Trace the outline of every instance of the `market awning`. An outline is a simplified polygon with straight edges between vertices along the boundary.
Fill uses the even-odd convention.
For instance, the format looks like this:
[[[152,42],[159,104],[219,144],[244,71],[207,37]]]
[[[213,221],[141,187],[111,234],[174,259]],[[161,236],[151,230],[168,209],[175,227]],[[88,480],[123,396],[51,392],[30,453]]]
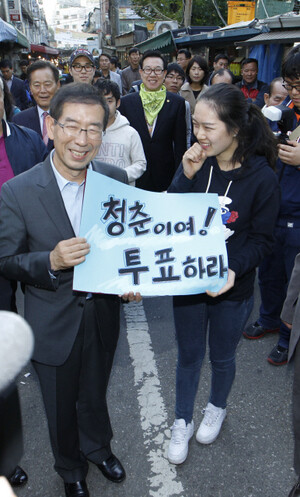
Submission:
[[[222,46],[230,44],[251,38],[257,35],[263,30],[267,32],[268,28],[264,27],[260,29],[257,29],[253,27],[239,27],[241,28],[229,29],[220,29],[206,33],[197,35],[185,36],[181,38],[175,39],[176,44],[178,47],[185,46],[199,46],[203,45],[208,46]]]
[[[168,30],[154,37],[147,39],[147,40],[137,44],[135,46],[141,50],[142,53],[148,50],[158,50],[164,53],[169,53],[176,50],[176,45],[171,31]]]
[[[17,38],[17,32],[15,28],[11,25],[0,18],[0,42],[16,42]]]
[[[30,45],[30,44],[27,38],[19,29],[15,28],[17,35],[16,43],[18,44],[24,48],[28,49]]]
[[[29,48],[29,42],[25,35],[11,24],[6,22],[2,19],[0,17],[0,42],[5,43],[10,42],[15,43],[19,45],[24,48]]]
[[[31,52],[38,52],[47,54],[52,55],[59,55],[59,51],[56,49],[45,45],[41,45],[31,44],[30,47]]]
[[[288,44],[288,43],[292,44],[295,42],[300,41],[300,30],[299,29],[295,30],[273,30],[269,32],[262,33],[248,40],[240,42],[235,42],[240,46],[248,46],[260,44],[264,45],[267,44]]]

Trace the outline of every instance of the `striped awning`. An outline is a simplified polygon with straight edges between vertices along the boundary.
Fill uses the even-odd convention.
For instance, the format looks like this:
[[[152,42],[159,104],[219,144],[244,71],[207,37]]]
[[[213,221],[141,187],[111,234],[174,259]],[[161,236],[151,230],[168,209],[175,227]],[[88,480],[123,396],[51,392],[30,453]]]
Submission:
[[[281,30],[271,30],[270,32],[262,33],[248,40],[235,43],[242,46],[249,46],[259,44],[292,44],[300,41],[300,29],[295,30],[291,29],[283,29]]]
[[[24,48],[29,48],[29,42],[25,35],[19,30],[13,26],[13,25],[6,22],[1,18],[0,19],[0,43],[5,43],[10,42],[15,43],[23,47]]]
[[[176,50],[176,45],[171,31],[168,30],[154,37],[148,39],[135,45],[140,51],[144,53],[145,51],[152,50],[158,50],[164,53],[169,53]]]
[[[10,24],[6,22],[2,19],[0,17],[0,42],[15,42],[17,38],[17,33],[15,28]]]
[[[30,46],[31,52],[38,52],[47,54],[52,55],[59,55],[59,50],[56,49],[52,47],[50,47],[46,45],[31,44]]]

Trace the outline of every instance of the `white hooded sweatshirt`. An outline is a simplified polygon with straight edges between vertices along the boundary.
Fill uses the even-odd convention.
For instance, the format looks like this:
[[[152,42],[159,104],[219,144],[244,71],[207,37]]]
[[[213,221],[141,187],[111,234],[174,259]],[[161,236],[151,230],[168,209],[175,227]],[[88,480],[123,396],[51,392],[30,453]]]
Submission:
[[[128,177],[129,184],[135,186],[135,181],[146,171],[146,160],[141,140],[139,134],[134,128],[130,126],[128,120],[117,111],[116,112],[116,118],[113,124],[106,129],[99,151],[95,158],[109,164],[113,164],[126,170]]]

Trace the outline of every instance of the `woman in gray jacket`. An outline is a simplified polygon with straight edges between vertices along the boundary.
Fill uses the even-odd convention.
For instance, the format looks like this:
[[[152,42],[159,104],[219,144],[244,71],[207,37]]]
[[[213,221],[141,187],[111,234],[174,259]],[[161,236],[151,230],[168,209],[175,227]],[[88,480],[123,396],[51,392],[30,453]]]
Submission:
[[[207,61],[201,56],[194,56],[188,64],[186,72],[186,76],[187,82],[183,84],[179,93],[185,100],[189,102],[191,110],[191,114],[193,114],[197,99],[201,93],[207,89],[207,83],[209,72]]]

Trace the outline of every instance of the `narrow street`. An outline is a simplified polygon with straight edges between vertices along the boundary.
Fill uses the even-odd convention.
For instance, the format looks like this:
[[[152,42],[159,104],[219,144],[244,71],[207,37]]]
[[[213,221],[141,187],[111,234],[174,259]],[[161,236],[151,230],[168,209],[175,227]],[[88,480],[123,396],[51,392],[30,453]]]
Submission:
[[[295,479],[293,468],[293,446],[291,426],[291,397],[292,367],[276,367],[267,364],[266,357],[278,338],[273,335],[254,341],[241,340],[238,351],[236,380],[229,400],[228,415],[218,440],[210,446],[201,446],[192,438],[188,460],[180,467],[171,466],[165,458],[172,424],[175,393],[175,378],[176,344],[174,339],[171,298],[148,298],[137,306],[132,305],[124,306],[122,314],[122,328],[109,389],[109,405],[114,433],[113,450],[125,466],[128,478],[118,486],[106,480],[92,464],[87,479],[91,497],[286,497]],[[53,463],[43,408],[36,378],[33,373],[29,376],[24,376],[33,370],[29,367],[20,375],[18,383],[22,400],[25,442],[25,453],[21,464],[30,476],[28,486],[16,490],[17,497],[64,497],[62,482],[52,468]],[[202,419],[201,411],[207,402],[209,383],[209,364],[205,361],[194,416],[196,428]],[[253,314],[255,318],[259,303],[257,295]]]

